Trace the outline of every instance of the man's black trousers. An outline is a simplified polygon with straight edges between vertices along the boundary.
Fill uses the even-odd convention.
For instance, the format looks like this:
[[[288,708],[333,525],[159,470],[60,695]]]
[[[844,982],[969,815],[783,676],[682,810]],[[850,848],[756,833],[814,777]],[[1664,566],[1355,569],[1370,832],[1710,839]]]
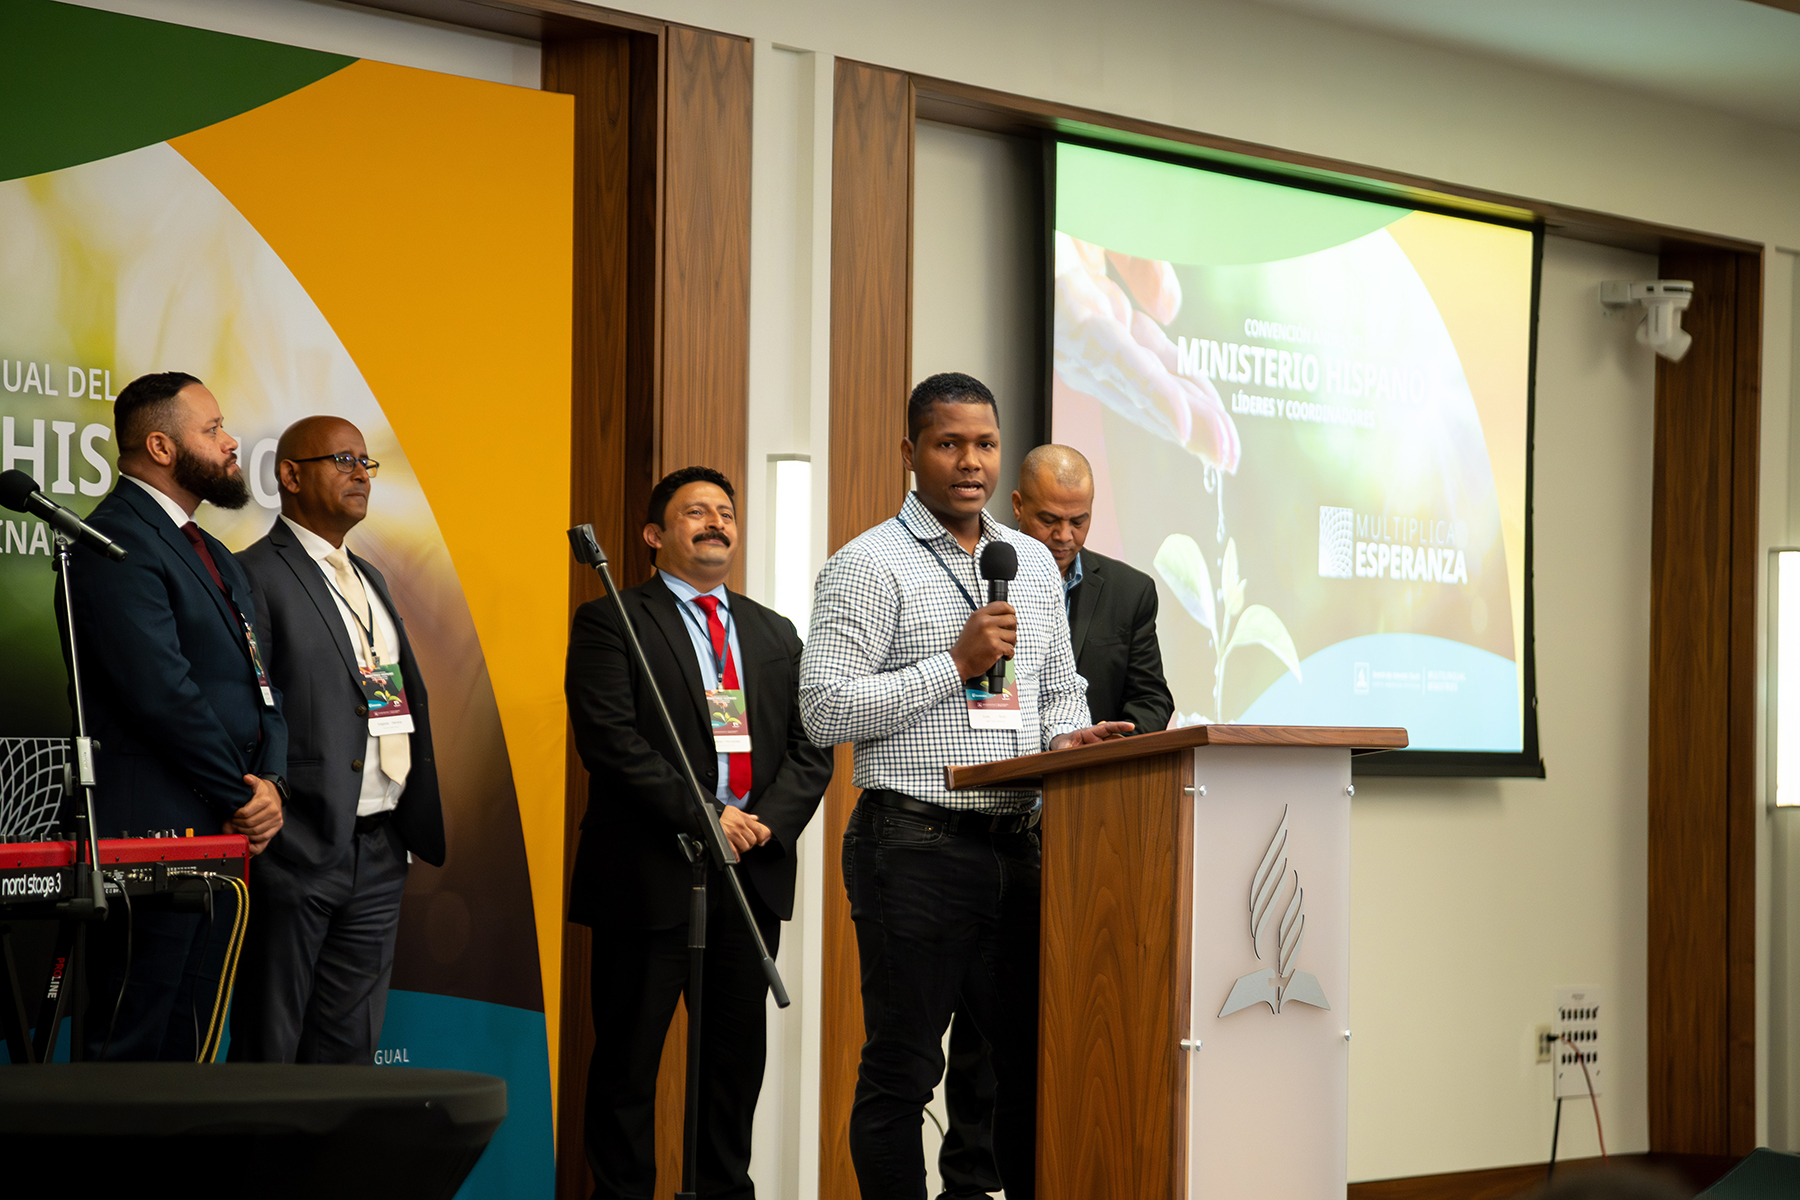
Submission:
[[[688,980],[687,925],[654,930],[595,927],[592,932],[591,993],[595,1039],[586,1099],[585,1142],[598,1200],[652,1200],[656,1174],[655,1103],[658,1070],[668,1028]],[[715,873],[709,882],[707,940],[701,996],[701,1090],[697,1193],[705,1200],[751,1200],[756,1193],[749,1177],[753,1119],[765,1069],[767,984],[754,943],[726,883]],[[758,926],[772,956],[778,949],[780,923],[747,888]]]
[[[353,834],[349,851],[337,864],[322,869],[300,866],[267,852],[251,863],[251,914],[232,1015],[231,1062],[372,1064],[381,1034],[394,962],[401,903],[408,873],[407,853],[391,818]]]
[[[997,1084],[994,1106],[994,1153],[1008,1200],[1032,1200],[1035,1193],[1035,1119],[1040,870],[1040,846],[1035,831],[994,833],[935,817],[876,807],[865,798],[851,817],[843,844],[843,869],[858,941],[866,1038],[850,1122],[850,1145],[863,1200],[925,1200],[926,1181],[922,1134],[923,1111],[944,1071],[943,1038],[959,1000],[991,1046]]]
[[[978,1200],[1002,1189],[993,1153],[993,1115],[996,1083],[989,1048],[966,1008],[959,1006],[949,1029],[947,1066],[944,1078],[946,1129],[939,1154],[939,1172],[942,1184],[939,1200]]]

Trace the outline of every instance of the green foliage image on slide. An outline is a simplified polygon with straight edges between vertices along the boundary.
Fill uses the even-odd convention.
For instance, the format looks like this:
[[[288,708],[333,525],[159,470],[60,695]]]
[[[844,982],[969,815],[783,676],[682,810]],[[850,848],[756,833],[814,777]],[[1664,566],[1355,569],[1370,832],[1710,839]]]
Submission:
[[[1220,587],[1215,594],[1204,554],[1195,540],[1185,534],[1171,534],[1165,539],[1154,560],[1155,569],[1186,610],[1210,634],[1215,652],[1212,722],[1224,722],[1224,686],[1226,662],[1236,649],[1257,644],[1272,652],[1296,679],[1302,679],[1302,670],[1294,642],[1283,622],[1272,609],[1260,604],[1246,605],[1247,581],[1239,576],[1236,539],[1226,540]],[[1222,479],[1216,488],[1221,496],[1221,536],[1223,532]]]
[[[5,0],[0,5],[0,45],[8,49],[6,69],[0,75],[0,180],[28,177],[159,143],[243,113],[308,85],[349,65],[353,58],[42,0]]]

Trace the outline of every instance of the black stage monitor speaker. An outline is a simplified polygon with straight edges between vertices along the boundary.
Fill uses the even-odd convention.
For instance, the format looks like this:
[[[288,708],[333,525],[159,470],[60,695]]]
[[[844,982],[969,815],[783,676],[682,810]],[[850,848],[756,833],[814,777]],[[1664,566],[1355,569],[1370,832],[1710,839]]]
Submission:
[[[1762,1148],[1754,1151],[1714,1185],[1701,1194],[1704,1200],[1788,1200],[1800,1196],[1800,1156]]]
[[[496,1077],[468,1072],[385,1067],[259,1064],[93,1063],[0,1068],[0,1192],[10,1195],[47,1194],[37,1188],[72,1188],[86,1195],[168,1194],[177,1188],[197,1196],[221,1187],[259,1199],[452,1198],[506,1116],[506,1084]]]

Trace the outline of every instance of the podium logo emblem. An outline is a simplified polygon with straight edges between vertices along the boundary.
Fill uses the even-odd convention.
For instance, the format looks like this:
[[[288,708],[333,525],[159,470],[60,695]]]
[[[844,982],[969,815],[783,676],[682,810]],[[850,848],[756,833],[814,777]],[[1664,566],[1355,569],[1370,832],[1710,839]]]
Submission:
[[[1253,953],[1268,965],[1237,978],[1218,1016],[1223,1017],[1264,1002],[1274,1014],[1281,1013],[1283,1004],[1291,1001],[1329,1010],[1330,1006],[1316,975],[1292,967],[1303,940],[1305,919],[1304,894],[1296,870],[1289,873],[1286,852],[1289,835],[1288,810],[1284,807],[1282,819],[1253,877],[1249,893],[1249,927]],[[1278,903],[1285,893],[1286,904]],[[1270,952],[1264,956],[1265,944]]]

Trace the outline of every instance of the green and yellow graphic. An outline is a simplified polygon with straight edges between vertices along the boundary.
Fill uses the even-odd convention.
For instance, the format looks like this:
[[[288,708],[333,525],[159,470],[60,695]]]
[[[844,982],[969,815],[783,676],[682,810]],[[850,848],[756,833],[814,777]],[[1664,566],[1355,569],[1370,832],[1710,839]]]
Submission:
[[[0,105],[0,467],[27,470],[59,501],[84,513],[116,482],[110,402],[123,383],[144,372],[175,369],[199,375],[219,398],[256,498],[237,514],[202,508],[197,519],[235,549],[259,539],[276,517],[272,451],[282,429],[303,415],[329,412],[357,423],[382,468],[368,518],[349,543],[385,571],[431,689],[449,848],[444,869],[416,864],[408,886],[383,1045],[384,1060],[490,1071],[508,1077],[511,1115],[462,1193],[471,1196],[545,1196],[551,1189],[553,1092],[560,978],[565,722],[559,679],[539,666],[561,658],[567,620],[572,107],[568,98],[36,0],[12,0],[0,9],[0,42],[11,49]],[[38,795],[48,741],[69,732],[66,687],[51,608],[48,536],[35,518],[0,522],[0,655],[9,665],[0,698],[0,822],[16,796]],[[0,836],[16,840],[32,831],[0,825]]]

